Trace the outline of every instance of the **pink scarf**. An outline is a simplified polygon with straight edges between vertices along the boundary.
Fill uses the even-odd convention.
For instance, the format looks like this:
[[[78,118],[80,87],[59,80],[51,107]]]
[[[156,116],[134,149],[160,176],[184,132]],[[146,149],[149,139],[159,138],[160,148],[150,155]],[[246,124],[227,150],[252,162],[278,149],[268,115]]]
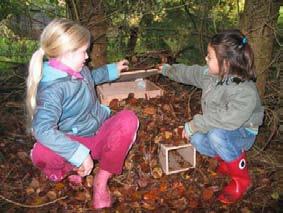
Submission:
[[[61,71],[65,72],[72,76],[73,76],[78,79],[83,79],[83,77],[80,73],[75,71],[71,68],[57,60],[56,58],[53,58],[49,60],[48,64],[52,67],[60,70]]]

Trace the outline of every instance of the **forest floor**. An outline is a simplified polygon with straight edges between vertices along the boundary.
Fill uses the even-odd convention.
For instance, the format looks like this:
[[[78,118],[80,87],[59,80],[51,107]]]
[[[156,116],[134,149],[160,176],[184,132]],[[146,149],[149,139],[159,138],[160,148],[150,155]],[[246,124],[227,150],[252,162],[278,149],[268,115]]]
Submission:
[[[216,173],[215,169],[217,164],[214,159],[197,154],[196,167],[177,174],[165,175],[160,166],[158,158],[159,147],[161,143],[177,145],[186,143],[180,136],[180,127],[196,113],[200,111],[200,91],[192,87],[182,85],[159,76],[149,78],[164,90],[164,96],[147,100],[130,97],[122,101],[111,101],[111,107],[114,113],[124,108],[133,109],[139,117],[140,123],[137,140],[128,154],[122,174],[115,176],[110,180],[109,184],[113,199],[113,208],[97,211],[99,212],[207,212],[211,213],[218,212],[279,212],[279,176],[277,171],[280,166],[277,157],[278,151],[276,142],[280,140],[275,137],[269,146],[265,144],[270,134],[269,128],[265,125],[261,128],[255,144],[247,153],[249,166],[249,171],[253,181],[252,186],[242,200],[232,205],[224,205],[217,201],[217,196],[229,179]],[[29,154],[35,140],[26,133],[24,107],[24,98],[25,78],[21,72],[16,70],[12,75],[1,76],[0,119],[0,212],[92,212],[92,176],[85,177],[81,185],[73,185],[66,179],[59,183],[55,183],[48,180],[32,164]]]

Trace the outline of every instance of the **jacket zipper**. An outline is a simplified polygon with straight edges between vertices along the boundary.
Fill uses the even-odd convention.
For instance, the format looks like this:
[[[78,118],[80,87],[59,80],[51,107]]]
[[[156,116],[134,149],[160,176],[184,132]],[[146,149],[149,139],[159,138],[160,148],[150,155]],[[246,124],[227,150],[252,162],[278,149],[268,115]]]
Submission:
[[[87,87],[88,88],[90,93],[92,97],[92,101],[94,105],[95,102],[95,98],[90,86],[88,82],[84,79],[82,80],[86,83]],[[99,120],[98,120],[96,116],[93,116],[95,120],[96,120],[99,125],[101,125]]]

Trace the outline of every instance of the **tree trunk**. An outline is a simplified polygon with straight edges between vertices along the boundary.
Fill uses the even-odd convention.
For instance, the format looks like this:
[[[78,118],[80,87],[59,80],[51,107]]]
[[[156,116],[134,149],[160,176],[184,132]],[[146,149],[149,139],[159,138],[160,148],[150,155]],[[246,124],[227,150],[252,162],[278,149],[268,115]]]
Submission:
[[[103,65],[107,63],[107,41],[106,34],[108,27],[108,23],[105,14],[103,0],[66,0],[70,14],[72,18],[80,21],[82,25],[86,26],[92,34],[92,41],[90,49],[91,51],[90,55],[91,63],[92,67],[98,67]]]
[[[259,91],[261,98],[264,98],[267,74],[272,57],[272,53],[275,39],[276,31],[276,25],[279,14],[279,1],[273,0],[246,0],[243,14],[241,16],[240,23],[240,27],[242,31],[247,35],[248,41],[254,50],[256,71],[257,73],[257,87]]]
[[[138,27],[134,27],[130,28],[130,36],[129,40],[127,44],[127,54],[131,56],[134,55],[135,51],[136,44],[138,39],[138,35],[139,29]]]

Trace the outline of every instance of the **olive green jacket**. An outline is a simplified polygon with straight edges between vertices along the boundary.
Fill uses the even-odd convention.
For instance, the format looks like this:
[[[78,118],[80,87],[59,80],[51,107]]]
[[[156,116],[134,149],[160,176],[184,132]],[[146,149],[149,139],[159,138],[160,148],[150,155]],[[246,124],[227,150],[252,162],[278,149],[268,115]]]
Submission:
[[[216,128],[220,128],[228,130],[234,130],[243,127],[257,135],[258,127],[262,124],[264,113],[264,109],[261,103],[255,83],[252,81],[245,81],[238,84],[229,79],[221,85],[218,77],[208,73],[208,67],[196,65],[188,66],[181,64],[176,64],[172,65],[164,64],[162,70],[162,74],[168,77],[172,80],[185,84],[192,85],[202,89],[201,105],[203,114],[198,114],[194,115],[193,119],[190,123],[194,132],[200,131],[198,132],[206,133],[211,129]]]

